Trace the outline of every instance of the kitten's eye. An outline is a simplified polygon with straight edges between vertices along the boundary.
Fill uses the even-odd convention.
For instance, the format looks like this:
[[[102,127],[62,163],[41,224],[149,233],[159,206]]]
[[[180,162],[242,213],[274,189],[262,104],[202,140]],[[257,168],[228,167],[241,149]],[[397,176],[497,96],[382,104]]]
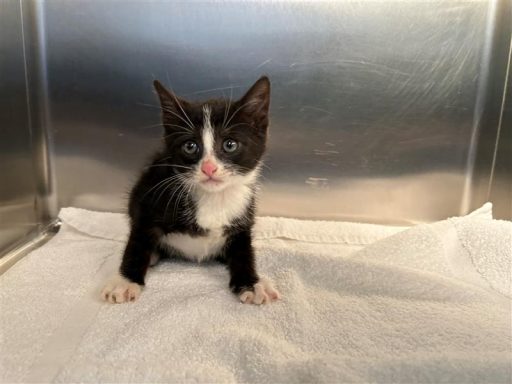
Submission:
[[[232,153],[238,149],[239,145],[237,142],[231,139],[228,139],[224,141],[223,146],[224,151],[228,153]]]
[[[198,147],[197,143],[194,142],[189,140],[182,145],[182,149],[184,153],[188,155],[192,155],[197,153],[199,148]]]

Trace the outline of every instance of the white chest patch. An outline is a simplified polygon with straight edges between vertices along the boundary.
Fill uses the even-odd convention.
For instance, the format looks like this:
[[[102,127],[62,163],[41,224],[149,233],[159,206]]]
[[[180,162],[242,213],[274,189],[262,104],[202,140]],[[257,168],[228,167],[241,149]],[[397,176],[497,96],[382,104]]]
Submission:
[[[161,238],[161,243],[171,247],[180,252],[182,256],[193,261],[201,262],[210,258],[218,254],[222,249],[225,243],[225,238],[222,229],[218,230],[210,230],[207,236],[197,236],[193,237],[189,235],[180,233],[173,233],[166,235]]]
[[[224,227],[232,224],[234,220],[243,215],[250,201],[253,192],[249,186],[240,184],[231,187],[219,192],[211,193],[203,191],[198,194],[196,200],[196,222],[203,229],[208,230],[208,234],[204,236],[192,236],[181,233],[171,233],[166,235],[161,238],[162,243],[180,252],[182,256],[193,261],[201,262],[219,254],[226,242],[226,238],[223,233]]]
[[[216,229],[221,229],[225,226],[232,224],[233,220],[237,219],[243,215],[250,201],[253,192],[248,185],[240,184],[229,187],[222,191],[214,193],[204,192],[200,192],[197,197],[196,204],[197,209],[196,214],[196,221],[199,226],[205,229],[211,230]]]

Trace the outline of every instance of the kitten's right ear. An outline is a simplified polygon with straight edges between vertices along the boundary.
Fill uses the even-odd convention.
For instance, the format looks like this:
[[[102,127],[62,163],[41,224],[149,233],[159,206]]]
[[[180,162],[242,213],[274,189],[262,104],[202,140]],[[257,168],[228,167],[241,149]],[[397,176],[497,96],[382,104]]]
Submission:
[[[164,87],[158,80],[154,80],[153,85],[158,96],[160,101],[163,116],[164,120],[172,120],[180,116],[184,116],[185,112],[185,108],[189,105],[186,101],[180,99],[173,93]]]

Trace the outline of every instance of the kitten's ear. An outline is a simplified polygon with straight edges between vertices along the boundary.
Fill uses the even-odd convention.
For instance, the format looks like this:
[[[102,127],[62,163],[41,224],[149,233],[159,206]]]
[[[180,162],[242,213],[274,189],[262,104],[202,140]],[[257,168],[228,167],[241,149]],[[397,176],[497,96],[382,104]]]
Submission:
[[[179,99],[176,95],[164,87],[158,80],[154,80],[153,85],[158,96],[160,101],[164,123],[169,122],[177,118],[184,117],[185,113],[185,109],[188,107],[188,103],[184,100]]]
[[[270,91],[271,87],[269,78],[267,76],[263,76],[254,83],[254,84],[239,101],[241,112],[252,119],[256,124],[268,124],[268,114],[270,103]]]

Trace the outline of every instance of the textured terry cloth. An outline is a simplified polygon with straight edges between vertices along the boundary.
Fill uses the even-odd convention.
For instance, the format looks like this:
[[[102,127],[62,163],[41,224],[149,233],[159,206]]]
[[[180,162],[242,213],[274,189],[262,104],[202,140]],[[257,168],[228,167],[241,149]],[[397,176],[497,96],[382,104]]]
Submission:
[[[228,273],[224,267],[211,263],[196,265],[185,262],[162,262],[149,272],[146,288],[137,302],[120,305],[105,304],[99,300],[99,292],[106,278],[117,269],[128,230],[125,215],[70,209],[62,209],[63,228],[53,239],[27,256],[0,277],[0,382],[242,382],[246,383],[277,382],[451,382],[511,382],[510,300],[504,296],[510,286],[510,222],[493,221],[489,205],[472,215],[407,229],[359,224],[260,218],[255,231],[259,270],[273,280],[283,296],[282,301],[261,307],[241,304],[227,289]]]
[[[512,222],[500,220],[492,220],[492,205],[488,203],[478,210],[465,217],[456,217],[435,223],[415,226],[410,229],[376,242],[353,254],[352,257],[361,261],[366,260],[378,261],[398,267],[413,268],[478,285],[484,288],[493,289],[510,298],[512,249]]]

